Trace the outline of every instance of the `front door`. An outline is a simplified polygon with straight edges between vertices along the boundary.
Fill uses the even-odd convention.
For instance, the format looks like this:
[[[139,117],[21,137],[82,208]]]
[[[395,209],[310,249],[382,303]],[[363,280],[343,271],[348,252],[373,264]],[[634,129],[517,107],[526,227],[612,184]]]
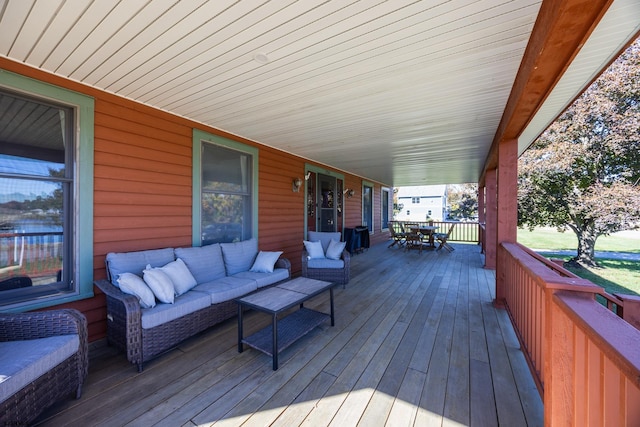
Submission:
[[[343,223],[343,179],[332,176],[314,172],[309,172],[307,176],[307,202],[306,206],[307,220],[307,231],[312,231],[333,232],[337,231],[342,232]]]
[[[336,222],[337,215],[336,178],[328,175],[318,174],[317,193],[317,197],[318,213],[317,218],[318,222],[317,226],[317,230],[323,232],[332,232],[336,231],[337,221]]]

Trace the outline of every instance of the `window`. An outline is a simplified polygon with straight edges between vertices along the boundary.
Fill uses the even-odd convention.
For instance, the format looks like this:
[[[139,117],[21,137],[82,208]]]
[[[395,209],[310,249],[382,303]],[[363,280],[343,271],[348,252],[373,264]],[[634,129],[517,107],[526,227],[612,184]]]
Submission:
[[[412,197],[412,204],[419,204],[420,202],[420,197]]]
[[[252,237],[252,224],[251,185],[252,177],[251,166],[252,162],[251,155],[205,142],[203,145],[202,164],[202,244],[241,241]]]
[[[367,227],[370,233],[374,232],[373,231],[373,185],[363,184],[363,192],[362,201],[363,205],[362,214],[362,225]]]
[[[0,129],[0,244],[0,309],[34,309],[92,296],[93,268],[93,139],[93,99],[3,71],[0,75],[0,115],[2,122]],[[84,144],[81,150],[77,135]]]
[[[199,158],[198,166],[194,171],[194,197],[198,197],[198,201],[194,203],[194,244],[206,244],[230,242],[246,240],[257,235],[257,149],[219,137],[198,131],[194,131],[194,159]],[[195,150],[198,150],[198,157],[195,156]]]
[[[384,187],[381,191],[381,218],[382,222],[381,227],[383,229],[388,229],[389,213],[389,208],[390,190]]]

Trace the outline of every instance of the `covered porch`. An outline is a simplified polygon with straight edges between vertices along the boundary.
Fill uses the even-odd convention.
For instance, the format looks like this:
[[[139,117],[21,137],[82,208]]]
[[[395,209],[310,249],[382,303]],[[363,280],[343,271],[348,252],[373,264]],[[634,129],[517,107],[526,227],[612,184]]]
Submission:
[[[237,321],[233,319],[183,343],[177,348],[149,363],[140,375],[124,356],[102,345],[91,350],[90,374],[80,401],[69,400],[47,412],[40,420],[42,425],[232,425],[365,425],[429,425],[538,426],[543,424],[543,408],[541,399],[506,311],[494,308],[495,272],[485,269],[480,245],[455,243],[455,252],[439,251],[407,252],[384,242],[352,258],[352,279],[346,289],[335,288],[336,325],[320,327],[280,354],[280,369],[273,372],[269,356],[251,349],[237,353]],[[265,325],[269,320],[267,316],[252,311],[245,324],[254,329]],[[319,296],[311,304],[327,310],[329,297]]]
[[[516,245],[517,156],[638,33],[638,5],[632,0],[533,0],[498,2],[349,2],[291,2],[292,8],[282,8],[279,2],[142,2],[135,8],[124,2],[94,2],[81,11],[73,2],[7,2],[2,11],[3,42],[0,51],[0,84],[8,91],[73,106],[80,119],[78,129],[80,209],[73,219],[82,226],[79,267],[66,281],[79,296],[46,304],[77,308],[89,318],[93,346],[89,378],[80,401],[67,400],[40,418],[41,425],[207,425],[215,423],[272,425],[404,425],[637,425],[640,418],[638,331],[594,302],[595,287],[557,273]],[[104,296],[92,288],[92,280],[105,278],[104,257],[109,252],[198,245],[201,241],[198,181],[202,133],[259,154],[254,180],[256,208],[251,216],[263,250],[281,250],[297,264],[306,228],[307,198],[290,186],[312,171],[344,174],[346,200],[343,226],[352,227],[365,222],[364,195],[367,190],[375,244],[387,238],[381,214],[393,187],[417,184],[478,182],[482,246],[457,244],[454,252],[407,253],[381,243],[353,259],[352,281],[346,289],[337,289],[337,326],[319,329],[282,354],[280,370],[273,372],[268,356],[252,351],[237,354],[235,320],[211,329],[155,360],[140,375],[122,356],[101,345],[107,327]],[[268,321],[255,315],[249,318],[257,329]],[[507,312],[518,329],[518,342]]]

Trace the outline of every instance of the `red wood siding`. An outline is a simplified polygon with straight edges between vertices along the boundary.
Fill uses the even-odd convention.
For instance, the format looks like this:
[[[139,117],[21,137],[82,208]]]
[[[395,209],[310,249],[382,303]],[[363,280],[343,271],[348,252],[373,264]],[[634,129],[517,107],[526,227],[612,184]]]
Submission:
[[[305,160],[289,154],[271,149],[261,148],[259,156],[259,225],[259,247],[264,250],[279,250],[284,251],[283,256],[289,259],[292,265],[292,272],[297,273],[301,271],[301,250],[304,233],[304,221],[305,213],[304,186],[297,193],[292,191],[292,183],[295,178],[304,179]]]
[[[345,220],[344,227],[351,228],[362,224],[362,179],[358,177],[346,175],[345,178],[344,189],[354,189],[354,196],[349,198],[345,196],[344,200],[345,210]]]
[[[105,278],[104,263],[105,255],[111,251],[127,251],[172,246],[186,246],[191,244],[191,207],[192,165],[191,161],[192,129],[184,124],[172,122],[166,113],[151,110],[144,112],[134,110],[133,103],[120,99],[109,101],[97,98],[95,103],[94,216],[94,274],[96,279]]]
[[[95,99],[94,162],[94,280],[106,278],[104,260],[107,253],[170,247],[190,246],[192,241],[192,132],[195,128],[259,148],[259,202],[258,220],[259,246],[261,250],[282,250],[291,263],[293,275],[299,274],[305,211],[304,189],[298,193],[292,192],[292,180],[303,177],[308,160],[228,134],[147,106],[0,58],[1,68],[91,96]],[[64,305],[81,310],[88,317],[90,341],[104,337],[106,329],[106,315],[105,298],[95,287],[96,294],[94,298]],[[354,197],[345,199],[346,228],[362,224],[361,207],[362,178],[345,173],[345,188],[355,189]],[[385,233],[380,233],[380,184],[375,184],[374,215],[377,231],[373,234],[372,243],[389,238]]]

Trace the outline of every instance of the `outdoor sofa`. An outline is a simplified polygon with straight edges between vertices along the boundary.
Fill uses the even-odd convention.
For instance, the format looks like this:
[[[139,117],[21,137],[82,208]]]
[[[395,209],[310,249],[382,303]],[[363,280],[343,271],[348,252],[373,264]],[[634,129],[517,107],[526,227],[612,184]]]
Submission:
[[[170,248],[122,253],[110,253],[106,255],[107,279],[96,281],[95,285],[103,291],[107,299],[107,335],[108,343],[125,352],[129,361],[137,366],[140,373],[145,362],[173,347],[182,341],[220,322],[237,315],[238,307],[234,299],[291,278],[291,265],[288,259],[279,257],[282,252],[259,252],[256,239],[252,239],[234,243],[217,243],[200,247]],[[145,284],[159,285],[150,280],[151,274],[159,269],[171,278],[175,291],[172,302],[158,300],[155,304],[150,304],[144,293],[132,290],[131,281],[138,285],[143,277]],[[184,267],[174,268],[181,265],[189,270],[184,273]]]
[[[0,426],[14,426],[29,425],[46,409],[58,401],[74,396],[79,399],[88,371],[88,346],[86,318],[79,311],[72,309],[60,309],[56,310],[22,313],[0,313]]]

